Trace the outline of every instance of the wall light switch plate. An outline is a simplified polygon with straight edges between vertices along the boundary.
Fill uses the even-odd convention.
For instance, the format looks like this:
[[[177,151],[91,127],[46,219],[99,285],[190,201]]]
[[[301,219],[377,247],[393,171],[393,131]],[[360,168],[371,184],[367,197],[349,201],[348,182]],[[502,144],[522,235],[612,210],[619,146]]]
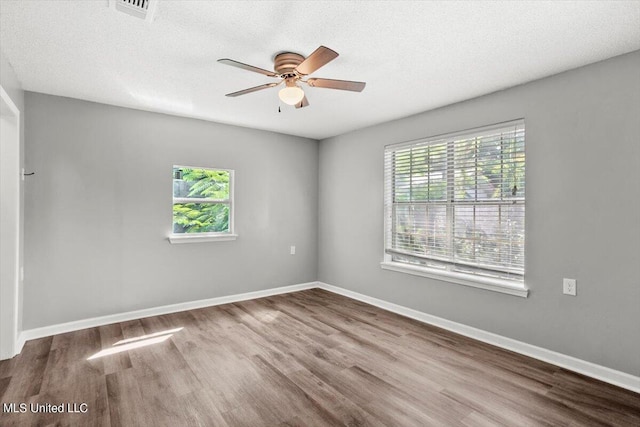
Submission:
[[[290,249],[290,253],[291,255],[295,255],[296,251],[296,247],[295,246],[291,246]]]
[[[576,296],[577,292],[577,286],[576,279],[572,279],[564,278],[563,281],[563,294],[574,296]]]

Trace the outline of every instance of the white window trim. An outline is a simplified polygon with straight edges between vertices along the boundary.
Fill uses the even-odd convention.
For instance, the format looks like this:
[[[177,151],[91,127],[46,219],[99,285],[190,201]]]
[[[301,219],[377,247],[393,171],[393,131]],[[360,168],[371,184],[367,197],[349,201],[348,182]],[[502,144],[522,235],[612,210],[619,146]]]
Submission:
[[[386,253],[386,236],[392,227],[391,221],[387,221],[386,212],[385,210],[385,238],[383,244],[384,259],[380,264],[382,269],[397,272],[419,276],[461,285],[527,298],[529,291],[524,282],[502,279],[446,270],[442,270],[420,265],[415,265],[393,261],[391,255]],[[488,129],[501,126],[510,122],[505,122],[479,128],[446,134],[447,138],[457,138],[463,135],[475,132],[479,129]],[[404,143],[390,144],[400,148],[405,145],[410,145],[421,139]],[[513,120],[513,122],[522,121],[524,124],[524,119]],[[385,186],[388,184],[385,176]],[[436,138],[440,135],[429,138]]]
[[[396,262],[386,260],[380,263],[382,269],[424,277],[476,288],[484,289],[516,296],[527,298],[529,290],[524,285],[520,285],[512,281],[448,271],[435,269],[427,267]]]
[[[231,169],[210,167],[177,165],[173,165],[173,167],[184,168],[201,169],[220,170],[229,172],[230,176],[229,195],[229,199],[225,200],[186,198],[172,198],[172,206],[178,199],[178,202],[187,203],[187,202],[194,203],[202,202],[207,203],[224,203],[229,205],[229,232],[219,233],[186,233],[180,234],[170,233],[167,239],[172,244],[199,243],[226,241],[233,241],[237,239],[238,235],[234,233],[235,221],[234,222],[235,206],[235,199],[234,195],[235,185],[235,171]]]
[[[167,238],[171,244],[196,243],[210,242],[223,241],[230,241],[235,240],[238,236],[237,234],[225,233],[209,233],[187,234],[188,235],[180,234],[172,234]]]

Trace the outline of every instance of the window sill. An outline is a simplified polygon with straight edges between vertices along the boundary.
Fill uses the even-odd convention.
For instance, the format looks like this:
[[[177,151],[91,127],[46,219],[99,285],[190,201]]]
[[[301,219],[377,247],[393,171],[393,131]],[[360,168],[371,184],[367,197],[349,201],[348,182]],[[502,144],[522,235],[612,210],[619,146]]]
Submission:
[[[458,284],[507,294],[526,298],[528,295],[528,289],[523,285],[519,285],[506,280],[484,277],[477,277],[461,273],[437,270],[424,267],[409,265],[402,263],[387,261],[381,263],[382,269],[415,275]]]
[[[192,235],[188,235],[172,234],[167,238],[171,244],[196,243],[212,242],[221,241],[228,241],[235,240],[238,236],[235,234],[214,234]]]

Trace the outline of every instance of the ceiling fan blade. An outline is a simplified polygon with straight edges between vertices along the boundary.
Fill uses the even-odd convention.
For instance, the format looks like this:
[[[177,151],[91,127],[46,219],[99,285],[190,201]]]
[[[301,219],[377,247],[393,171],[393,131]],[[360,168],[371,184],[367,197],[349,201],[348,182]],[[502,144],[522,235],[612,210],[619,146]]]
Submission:
[[[320,46],[310,55],[301,63],[297,66],[295,70],[299,73],[303,75],[308,75],[312,73],[337,57],[338,57],[338,53],[324,46]]]
[[[301,108],[305,107],[309,105],[308,98],[307,100],[306,94],[301,101],[301,102],[295,105],[295,108]]]
[[[348,81],[344,80],[338,80],[318,78],[309,78],[306,82],[309,86],[314,87],[326,88],[360,92],[365,88],[366,84],[365,82]]]
[[[262,85],[235,92],[227,94],[226,95],[226,96],[231,97],[235,97],[246,94],[273,87],[278,85],[281,83],[271,83],[263,85]]]
[[[277,77],[277,74],[271,71],[256,67],[236,61],[229,59],[219,59],[218,62],[228,65],[255,72],[268,76],[273,77]]]

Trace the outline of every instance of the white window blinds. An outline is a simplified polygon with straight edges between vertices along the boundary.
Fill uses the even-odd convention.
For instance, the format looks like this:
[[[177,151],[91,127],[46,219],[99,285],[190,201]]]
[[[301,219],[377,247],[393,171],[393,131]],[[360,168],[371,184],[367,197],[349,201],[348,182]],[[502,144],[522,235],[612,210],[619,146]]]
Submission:
[[[387,146],[385,152],[385,259],[392,261],[451,271],[522,281],[524,274],[525,208],[525,129],[523,120],[421,140]]]

